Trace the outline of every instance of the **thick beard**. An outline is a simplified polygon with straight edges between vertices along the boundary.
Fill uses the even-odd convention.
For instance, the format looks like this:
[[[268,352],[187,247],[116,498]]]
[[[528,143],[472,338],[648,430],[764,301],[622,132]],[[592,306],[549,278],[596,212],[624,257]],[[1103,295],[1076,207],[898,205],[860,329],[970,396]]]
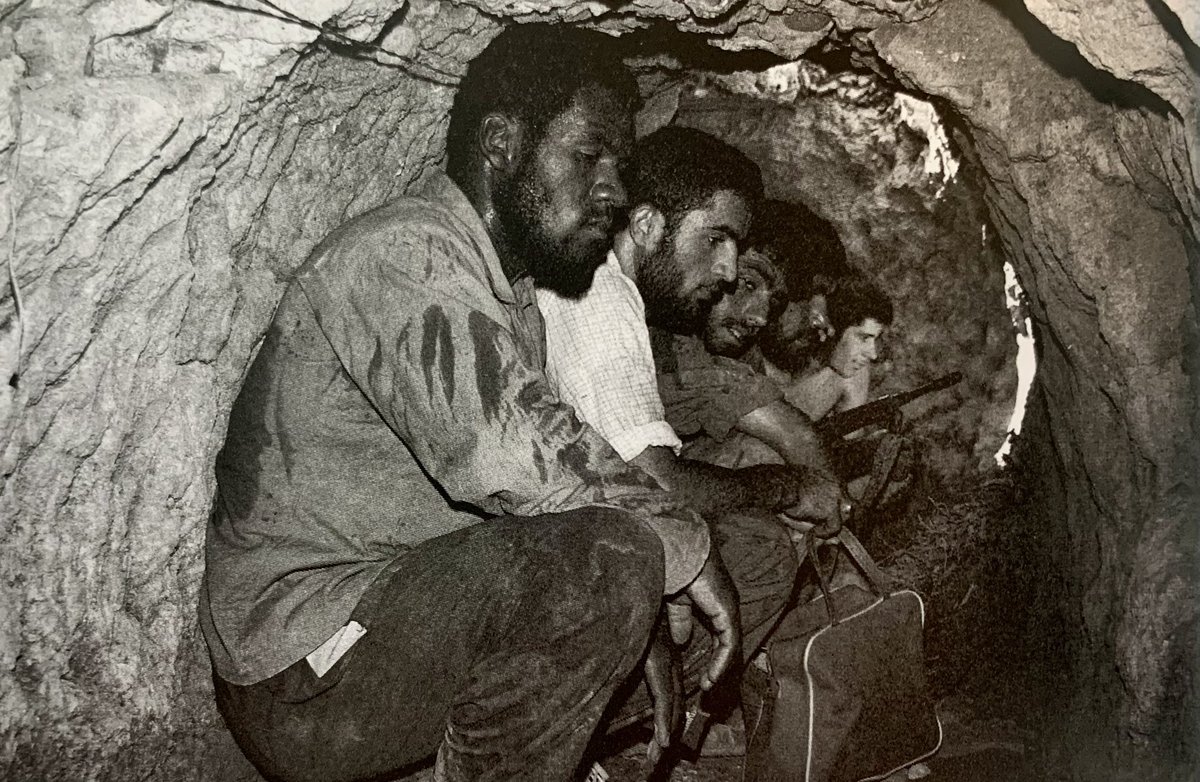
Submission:
[[[659,248],[643,260],[638,271],[638,288],[644,300],[648,323],[681,335],[699,335],[704,328],[712,301],[706,306],[680,297],[678,293],[682,285],[682,274],[674,259],[674,234],[665,236]]]
[[[523,161],[515,175],[500,185],[494,202],[497,214],[511,248],[524,262],[527,270],[536,285],[572,299],[580,298],[590,287],[596,270],[604,261],[610,241],[591,239],[577,232],[562,240],[547,235],[541,219],[549,210],[549,199],[544,188],[536,179],[530,156]],[[588,215],[587,219],[601,219],[604,215]]]
[[[722,344],[718,339],[718,330],[723,326],[719,324],[715,326],[707,320],[702,336],[707,351],[711,354],[736,359],[746,354],[755,341],[754,339],[748,339],[743,342],[732,344]]]
[[[785,339],[770,325],[760,333],[756,342],[764,358],[777,367],[793,374],[804,370],[813,358],[817,357],[820,345],[815,331],[802,332],[792,340]]]

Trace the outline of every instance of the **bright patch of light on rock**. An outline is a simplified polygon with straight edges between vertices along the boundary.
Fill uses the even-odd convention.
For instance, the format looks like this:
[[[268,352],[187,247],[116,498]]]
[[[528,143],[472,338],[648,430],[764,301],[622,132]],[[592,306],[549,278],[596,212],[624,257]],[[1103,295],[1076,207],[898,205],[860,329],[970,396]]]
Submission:
[[[1037,365],[1032,324],[1028,314],[1027,298],[1011,262],[1004,263],[1006,304],[1011,315],[1018,347],[1016,361],[1018,376],[1018,384],[1015,404],[1009,423],[1006,438],[994,457],[997,464],[1002,467],[1007,466],[1014,439],[1020,434],[1028,398],[1036,372]]]
[[[928,102],[902,92],[896,92],[893,99],[893,106],[898,112],[900,120],[911,129],[925,136],[928,146],[923,155],[924,171],[931,176],[940,176],[942,184],[936,196],[940,197],[946,184],[954,180],[959,168],[959,163],[952,152],[944,126],[934,106]]]

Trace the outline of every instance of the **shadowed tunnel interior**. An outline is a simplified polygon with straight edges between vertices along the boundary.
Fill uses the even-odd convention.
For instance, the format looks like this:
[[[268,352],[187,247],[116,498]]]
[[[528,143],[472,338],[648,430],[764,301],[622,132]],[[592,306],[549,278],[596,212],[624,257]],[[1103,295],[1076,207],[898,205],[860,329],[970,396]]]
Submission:
[[[212,707],[210,673],[195,618],[214,468],[234,398],[291,272],[333,227],[416,186],[442,162],[447,110],[463,68],[504,25],[538,20],[595,26],[618,37],[645,96],[640,131],[671,122],[707,129],[740,147],[761,163],[769,195],[802,201],[837,226],[852,258],[880,279],[898,306],[877,392],[897,391],[956,368],[968,376],[958,388],[915,407],[910,417],[927,442],[939,492],[998,484],[995,463],[1017,392],[1016,336],[1005,300],[1005,262],[1016,271],[1037,342],[1038,372],[1006,482],[1008,513],[942,534],[928,525],[880,542],[896,568],[917,568],[902,552],[948,537],[966,572],[939,581],[947,621],[931,628],[935,667],[948,692],[978,680],[951,651],[966,648],[970,660],[1014,658],[1037,681],[1038,757],[1050,778],[1184,780],[1195,767],[1197,620],[1197,276],[1200,164],[1196,81],[1200,17],[1180,0],[1120,0],[1095,11],[1065,0],[1014,3],[871,0],[648,0],[640,3],[476,0],[70,1],[51,5],[9,0],[0,4],[0,223],[8,268],[0,292],[0,450],[0,722],[0,775],[7,779],[255,779]]]

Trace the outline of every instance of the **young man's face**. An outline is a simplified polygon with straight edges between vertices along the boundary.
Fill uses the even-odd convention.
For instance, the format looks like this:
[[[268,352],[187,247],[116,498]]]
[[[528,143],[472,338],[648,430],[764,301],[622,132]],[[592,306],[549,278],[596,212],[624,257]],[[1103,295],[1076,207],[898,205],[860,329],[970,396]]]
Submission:
[[[602,264],[612,239],[613,221],[617,210],[625,205],[626,195],[618,174],[618,166],[632,144],[632,115],[610,90],[586,86],[563,113],[551,120],[537,145],[526,153],[514,177],[503,185],[495,204],[516,252],[521,254],[535,283],[568,296],[580,296],[589,288],[595,268]]]
[[[831,368],[844,377],[851,377],[857,374],[878,358],[879,341],[885,328],[880,322],[872,318],[866,318],[859,324],[845,328],[832,352],[829,362]]]
[[[726,293],[711,307],[703,336],[706,347],[713,354],[734,357],[741,355],[750,347],[760,331],[780,309],[785,291],[781,277],[769,259],[754,250],[750,250],[740,257],[736,289]]]
[[[646,302],[648,320],[684,333],[696,333],[702,328],[710,307],[737,278],[738,243],[743,241],[749,229],[750,211],[744,199],[736,193],[722,190],[715,193],[704,205],[685,214],[673,233],[665,238],[658,248],[643,261],[638,276],[639,287]]]

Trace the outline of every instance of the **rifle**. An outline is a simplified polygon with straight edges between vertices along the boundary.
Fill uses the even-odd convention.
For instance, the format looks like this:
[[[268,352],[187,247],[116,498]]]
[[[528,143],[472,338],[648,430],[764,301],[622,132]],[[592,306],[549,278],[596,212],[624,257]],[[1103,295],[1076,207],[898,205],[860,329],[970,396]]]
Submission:
[[[856,431],[865,426],[888,421],[905,405],[925,395],[951,387],[962,380],[962,372],[955,371],[908,391],[889,394],[854,408],[829,415],[814,424],[815,431],[826,440],[831,440]]]

